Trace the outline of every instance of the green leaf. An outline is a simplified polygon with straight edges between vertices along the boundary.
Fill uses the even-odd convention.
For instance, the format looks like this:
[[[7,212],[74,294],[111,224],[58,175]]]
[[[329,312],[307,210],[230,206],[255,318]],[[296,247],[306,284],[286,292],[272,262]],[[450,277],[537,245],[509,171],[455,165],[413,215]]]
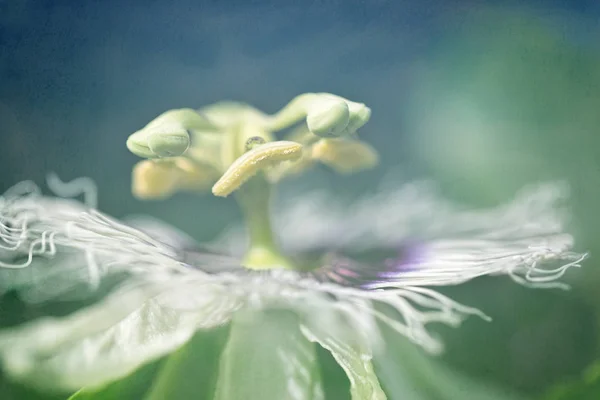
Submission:
[[[3,400],[63,400],[69,396],[68,392],[63,393],[57,392],[49,392],[39,391],[20,383],[8,380],[0,372],[0,398]]]
[[[69,400],[108,400],[131,399],[142,399],[151,385],[153,380],[165,360],[160,360],[146,365],[142,367],[123,379],[114,382],[99,388],[85,388],[80,390],[70,397]]]
[[[503,388],[470,377],[453,370],[425,352],[407,339],[399,336],[386,327],[382,327],[386,348],[385,354],[375,354],[375,368],[378,375],[390,400],[400,399],[423,400],[461,400],[466,399],[489,400],[524,400],[521,396]]]
[[[218,360],[225,344],[228,327],[222,327],[209,332],[200,332],[193,337],[190,342],[168,357],[162,366],[151,388],[147,393],[143,400],[186,399],[205,399],[210,398],[216,385]]]
[[[305,338],[300,331],[297,316],[291,312],[275,310],[262,311],[242,310],[237,313],[232,322],[229,339],[221,359],[215,400],[262,399],[260,400],[311,399],[322,399],[322,391],[314,345]]]
[[[580,379],[562,383],[557,385],[548,392],[543,398],[543,400],[569,400],[573,399],[582,400],[595,400],[600,398],[600,361],[597,361],[586,369]]]

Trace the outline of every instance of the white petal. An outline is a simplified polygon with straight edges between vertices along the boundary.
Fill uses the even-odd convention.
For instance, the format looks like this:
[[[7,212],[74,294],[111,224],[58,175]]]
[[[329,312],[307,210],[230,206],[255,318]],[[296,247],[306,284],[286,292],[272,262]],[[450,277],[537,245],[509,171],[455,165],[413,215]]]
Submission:
[[[126,375],[141,365],[175,349],[187,341],[197,329],[214,327],[227,321],[239,305],[234,297],[227,293],[222,286],[200,281],[181,281],[173,280],[166,283],[149,283],[131,284],[108,296],[101,302],[63,318],[45,318],[0,334],[0,354],[5,370],[13,376],[45,388],[77,389],[83,386],[95,386]]]
[[[287,248],[298,252],[317,249],[361,251],[386,248],[399,250],[406,246],[416,246],[421,252],[419,259],[399,261],[397,275],[382,280],[380,288],[422,285],[448,285],[461,283],[479,276],[506,274],[517,282],[540,287],[565,286],[555,282],[569,267],[578,267],[586,255],[571,251],[575,239],[565,231],[566,213],[563,202],[567,195],[567,188],[557,183],[540,184],[525,188],[508,204],[489,209],[474,210],[458,207],[440,198],[430,183],[413,183],[398,188],[388,187],[377,193],[367,196],[351,205],[343,205],[333,197],[320,193],[306,196],[300,201],[296,197],[282,208],[277,221],[278,231],[282,232],[282,240]]]
[[[152,217],[144,215],[132,215],[125,218],[124,222],[128,225],[137,229],[147,234],[153,238],[165,244],[177,249],[191,249],[197,247],[198,243],[190,236],[184,232],[162,221]]]
[[[469,238],[483,236],[491,239],[508,237],[515,238],[560,233],[564,227],[565,211],[562,203],[567,195],[567,188],[557,183],[540,184],[525,188],[519,192],[513,201],[506,205],[481,210],[458,206],[443,199],[429,182],[416,182],[396,186],[388,185],[349,204],[323,192],[315,192],[301,195],[293,194],[283,201],[277,212],[277,231],[281,233],[286,245],[299,250],[322,247],[331,249],[350,246],[365,249],[379,248],[383,244],[395,244],[414,239],[430,240],[440,238]]]
[[[42,196],[35,186],[26,182],[16,186],[0,198],[0,294],[6,291],[16,289],[24,301],[41,302],[54,299],[63,300],[94,291],[106,276],[141,273],[145,275],[166,276],[185,269],[183,263],[177,260],[175,249],[155,240],[143,233],[116,221],[76,201]]]

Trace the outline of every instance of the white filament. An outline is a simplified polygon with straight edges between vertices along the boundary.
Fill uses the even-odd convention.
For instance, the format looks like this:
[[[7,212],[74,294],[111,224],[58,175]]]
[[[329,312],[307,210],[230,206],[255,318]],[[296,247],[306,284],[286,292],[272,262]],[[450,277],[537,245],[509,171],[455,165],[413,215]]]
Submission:
[[[301,272],[277,270],[262,272],[248,271],[218,272],[224,257],[201,256],[202,264],[190,266],[178,260],[175,248],[89,207],[96,195],[86,179],[65,184],[54,181],[51,185],[63,195],[75,196],[83,193],[89,204],[45,196],[29,181],[16,186],[0,197],[0,292],[17,288],[26,301],[38,302],[62,297],[78,283],[95,290],[110,273],[126,273],[128,278],[105,299],[66,318],[44,319],[0,334],[0,355],[8,371],[21,376],[55,377],[55,383],[74,388],[122,376],[147,361],[181,345],[194,331],[225,323],[241,306],[268,307],[274,304],[297,311],[305,320],[304,335],[330,350],[359,390],[378,391],[359,379],[369,372],[371,349],[381,346],[376,319],[431,352],[440,352],[443,344],[429,332],[428,325],[437,322],[455,326],[470,314],[490,319],[476,308],[466,307],[431,289],[430,286],[458,284],[482,275],[507,275],[519,283],[537,287],[563,286],[555,281],[569,268],[579,266],[586,255],[572,252],[573,238],[564,232],[564,213],[559,203],[564,193],[560,186],[544,185],[522,192],[511,204],[486,211],[465,211],[437,199],[429,186],[411,185],[371,196],[345,209],[327,196],[311,196],[290,206],[278,219],[287,249],[310,251],[312,247],[351,248],[386,247],[416,239],[423,251],[413,260],[403,260],[384,277],[364,288],[317,280]],[[353,327],[345,336],[327,314],[340,316]],[[231,236],[220,242],[236,246]]]

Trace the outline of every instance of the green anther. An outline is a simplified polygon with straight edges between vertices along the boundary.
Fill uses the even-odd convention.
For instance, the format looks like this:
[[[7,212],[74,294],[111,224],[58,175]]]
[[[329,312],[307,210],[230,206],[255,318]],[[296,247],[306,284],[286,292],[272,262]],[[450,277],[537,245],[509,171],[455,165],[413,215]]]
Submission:
[[[371,114],[371,109],[362,103],[348,102],[348,106],[350,111],[350,116],[346,131],[350,134],[354,133],[369,121]]]
[[[128,149],[134,154],[142,158],[155,158],[157,157],[149,147],[147,141],[147,135],[140,131],[139,131],[129,136],[126,143]]]
[[[346,128],[349,122],[350,116],[348,105],[345,101],[337,98],[326,98],[313,105],[307,115],[306,122],[309,129],[313,134],[322,137],[335,137],[341,134]]]
[[[161,134],[156,133],[149,135],[147,142],[148,143],[148,147],[157,157],[173,157],[183,155],[190,145],[190,138],[187,130],[183,130],[179,131],[175,131]]]
[[[370,109],[362,103],[353,102],[342,97],[327,93],[308,93],[296,97],[289,104],[276,114],[267,118],[267,127],[271,130],[281,130],[299,122],[304,118],[310,131],[314,134],[321,137],[338,137],[351,135],[368,121],[370,117]]]
[[[182,155],[186,152],[190,145],[190,130],[216,130],[217,128],[205,118],[192,109],[177,109],[165,112],[153,120],[142,129],[136,132],[129,137],[127,141],[127,147],[133,153],[143,158],[153,158],[174,157]]]

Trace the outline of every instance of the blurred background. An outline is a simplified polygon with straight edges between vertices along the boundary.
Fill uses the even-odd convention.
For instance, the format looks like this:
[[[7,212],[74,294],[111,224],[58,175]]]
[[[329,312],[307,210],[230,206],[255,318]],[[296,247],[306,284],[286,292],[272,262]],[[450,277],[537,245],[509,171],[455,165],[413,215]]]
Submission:
[[[370,105],[373,117],[360,133],[381,152],[382,165],[375,170],[344,179],[321,167],[294,184],[331,189],[350,199],[375,188],[384,175],[392,173],[406,180],[428,178],[435,180],[445,196],[470,206],[491,206],[508,200],[526,183],[564,179],[571,187],[572,230],[577,239],[577,250],[592,253],[582,269],[567,274],[572,291],[525,289],[504,278],[485,278],[445,290],[457,300],[478,307],[494,317],[492,324],[471,318],[459,329],[440,329],[448,348],[441,358],[431,359],[402,342],[393,349],[399,361],[397,391],[407,399],[468,399],[499,398],[600,399],[600,371],[597,322],[600,315],[600,271],[595,255],[600,249],[600,139],[600,1],[351,0],[263,1],[240,0],[218,1],[100,1],[0,0],[0,191],[26,178],[42,184],[51,170],[65,180],[89,175],[99,185],[99,209],[111,215],[149,214],[172,223],[202,241],[210,240],[240,218],[233,201],[181,194],[165,202],[140,202],[130,195],[130,169],[137,159],[124,148],[127,136],[167,109],[200,106],[226,99],[248,102],[268,112],[274,112],[302,92],[331,92]],[[27,308],[13,298],[0,299],[0,327],[53,310]],[[3,379],[0,383],[0,399],[46,398]]]

